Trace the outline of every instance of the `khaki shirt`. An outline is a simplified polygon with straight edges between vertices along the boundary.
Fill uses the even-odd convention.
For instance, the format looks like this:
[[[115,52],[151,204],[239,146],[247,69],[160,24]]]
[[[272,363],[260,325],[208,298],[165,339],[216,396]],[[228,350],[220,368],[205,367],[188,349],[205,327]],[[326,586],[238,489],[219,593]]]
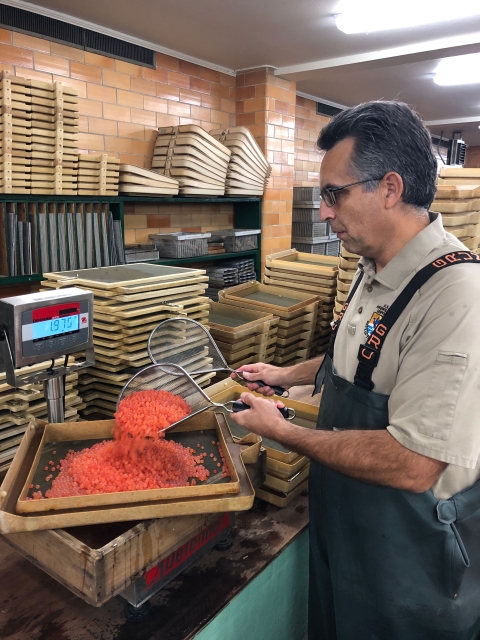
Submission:
[[[444,269],[427,281],[414,296],[391,330],[384,343],[378,363],[372,378],[375,392],[389,395],[389,431],[394,438],[408,449],[449,464],[433,488],[436,499],[446,499],[472,485],[480,476],[480,264],[459,264]],[[437,258],[451,251],[465,250],[464,244],[443,229],[440,214],[430,213],[431,223],[411,240],[377,275],[373,260],[361,258],[359,264],[365,274],[343,318],[335,344],[334,365],[336,373],[352,383],[358,363],[357,355],[360,344],[364,344],[376,321],[381,318],[416,272]]]

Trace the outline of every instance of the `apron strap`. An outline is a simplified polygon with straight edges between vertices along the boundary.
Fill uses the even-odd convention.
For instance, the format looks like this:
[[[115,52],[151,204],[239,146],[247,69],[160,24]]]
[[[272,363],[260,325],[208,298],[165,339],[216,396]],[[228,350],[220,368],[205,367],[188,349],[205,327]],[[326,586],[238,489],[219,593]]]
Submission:
[[[393,303],[374,330],[365,344],[360,345],[357,358],[359,360],[353,384],[369,391],[373,391],[374,385],[372,378],[373,372],[378,363],[382,347],[389,332],[417,291],[434,275],[445,268],[458,264],[469,263],[480,264],[480,256],[470,251],[457,251],[445,255],[437,259],[417,272]]]
[[[345,312],[348,307],[350,302],[359,286],[364,274],[363,269],[354,284],[340,313],[336,321],[332,323],[332,331],[330,336],[329,345],[325,356],[315,378],[315,387],[312,396],[317,394],[322,387],[325,379],[326,371],[327,355],[333,362],[334,348],[335,340],[338,332],[337,331],[344,316]]]

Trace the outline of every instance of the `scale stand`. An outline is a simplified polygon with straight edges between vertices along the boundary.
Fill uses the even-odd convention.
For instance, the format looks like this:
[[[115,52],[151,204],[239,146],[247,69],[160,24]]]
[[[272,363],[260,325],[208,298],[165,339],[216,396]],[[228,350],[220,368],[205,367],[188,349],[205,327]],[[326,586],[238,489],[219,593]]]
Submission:
[[[53,423],[65,422],[65,377],[69,374],[95,364],[93,341],[93,293],[73,287],[58,291],[50,291],[0,299],[0,343],[7,383],[16,388],[28,387],[33,384],[43,383],[44,393],[47,405],[48,422]],[[15,370],[50,360],[51,366],[44,371],[29,373],[24,371],[20,373]],[[68,356],[80,352],[85,352],[85,360],[68,366]],[[64,358],[63,365],[54,367],[57,358]]]

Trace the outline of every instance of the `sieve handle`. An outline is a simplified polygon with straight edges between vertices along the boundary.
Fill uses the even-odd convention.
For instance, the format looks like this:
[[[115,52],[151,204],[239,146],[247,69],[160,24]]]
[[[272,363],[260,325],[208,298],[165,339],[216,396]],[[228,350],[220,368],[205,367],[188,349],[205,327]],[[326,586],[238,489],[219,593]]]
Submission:
[[[279,396],[283,396],[283,395],[286,391],[287,390],[279,386],[269,385],[263,381],[261,380],[257,380],[255,381],[251,381],[256,383],[260,388],[268,386],[274,391],[275,395]]]
[[[250,409],[250,406],[245,403],[241,401],[237,400],[237,401],[232,402],[232,412],[237,413],[235,412],[240,412],[245,410]],[[278,409],[284,418],[288,420],[292,420],[295,416],[295,411],[286,407],[278,408]],[[290,410],[293,413],[290,416]]]

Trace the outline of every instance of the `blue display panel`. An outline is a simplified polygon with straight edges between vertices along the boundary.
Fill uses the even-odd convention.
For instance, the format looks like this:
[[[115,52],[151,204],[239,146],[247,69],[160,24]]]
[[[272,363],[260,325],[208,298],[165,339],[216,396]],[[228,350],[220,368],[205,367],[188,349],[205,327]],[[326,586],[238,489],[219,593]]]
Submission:
[[[72,315],[70,316],[37,322],[32,325],[33,336],[33,341],[53,337],[67,333],[73,332],[79,330],[79,315]]]

